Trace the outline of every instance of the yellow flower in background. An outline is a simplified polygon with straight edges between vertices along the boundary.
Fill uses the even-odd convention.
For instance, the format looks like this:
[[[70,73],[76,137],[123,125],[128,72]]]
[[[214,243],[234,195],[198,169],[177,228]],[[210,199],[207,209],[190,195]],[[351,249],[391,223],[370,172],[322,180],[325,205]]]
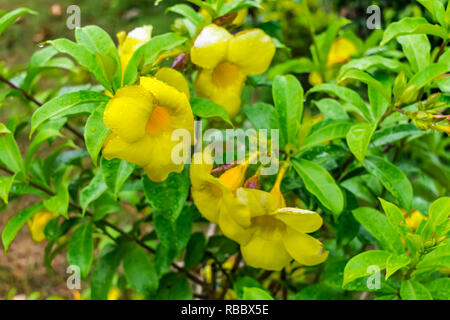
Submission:
[[[418,210],[413,210],[410,216],[407,212],[408,211],[402,211],[404,212],[405,220],[406,224],[413,230],[416,231],[419,227],[422,221],[428,219]]]
[[[333,43],[330,49],[328,56],[327,62],[327,66],[330,67],[335,65],[344,63],[350,60],[351,56],[355,54],[357,50],[356,46],[348,39],[343,37],[338,37]]]
[[[107,300],[119,300],[121,294],[119,289],[115,287],[112,287],[109,291],[107,296]]]
[[[44,232],[44,230],[50,220],[58,216],[58,214],[45,210],[44,210],[37,212],[33,217],[33,218],[28,220],[27,222],[31,237],[34,242],[39,243],[43,242],[46,238]]]
[[[231,239],[242,238],[247,236],[241,232],[245,232],[239,223],[246,223],[249,214],[248,209],[243,203],[237,200],[234,194],[236,189],[240,187],[244,181],[246,169],[248,165],[247,163],[241,164],[233,168],[228,170],[218,178],[214,177],[211,173],[213,166],[213,162],[210,148],[206,147],[204,152],[196,153],[193,158],[194,160],[190,167],[191,189],[193,200],[200,212],[206,219],[214,223],[218,224],[224,234]],[[203,157],[201,163],[195,161],[201,154]],[[221,228],[223,224],[226,228]]]
[[[119,41],[118,52],[120,57],[122,69],[122,75],[123,75],[129,62],[133,55],[136,50],[142,45],[151,39],[153,26],[149,25],[136,28],[127,34],[125,31],[120,31],[117,35],[118,43]]]
[[[105,125],[112,131],[103,147],[103,155],[106,159],[119,158],[142,166],[150,179],[157,182],[164,181],[171,172],[181,172],[184,167],[183,163],[177,164],[172,161],[172,150],[180,141],[172,141],[171,137],[174,130],[179,129],[185,129],[194,137],[194,121],[188,98],[187,84],[182,75],[175,71],[162,70],[153,77],[141,77],[139,85],[120,88],[106,106],[103,118]]]
[[[210,24],[203,29],[195,40],[193,47],[191,49],[191,59],[193,63],[202,68],[197,77],[195,84],[197,94],[201,97],[207,98],[224,107],[231,118],[239,112],[241,104],[241,94],[247,75],[256,75],[265,72],[268,68],[271,62],[275,52],[275,45],[271,38],[260,29],[253,29],[240,32],[233,36],[225,29],[214,24]]]
[[[306,234],[318,230],[322,224],[322,218],[318,214],[314,212],[296,208],[279,208],[279,199],[276,195],[259,190],[241,188],[237,190],[237,198],[247,205],[250,211],[249,223],[250,225],[247,229],[247,241],[240,241],[242,255],[246,263],[252,267],[278,271],[284,267],[293,259],[302,265],[309,266],[320,264],[326,260],[328,256],[328,251],[325,251],[321,242]]]

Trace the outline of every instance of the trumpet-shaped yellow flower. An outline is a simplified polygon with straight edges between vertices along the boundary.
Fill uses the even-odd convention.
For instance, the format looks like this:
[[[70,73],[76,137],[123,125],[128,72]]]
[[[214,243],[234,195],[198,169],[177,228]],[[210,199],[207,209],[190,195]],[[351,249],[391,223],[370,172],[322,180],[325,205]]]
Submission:
[[[404,211],[405,221],[408,226],[413,230],[416,231],[419,227],[422,221],[427,219],[426,217],[422,215],[422,213],[418,210],[413,210],[410,216],[407,212],[408,211]]]
[[[357,52],[356,46],[348,39],[343,37],[338,37],[333,43],[328,54],[327,65],[329,67],[347,62],[351,57],[351,56]]]
[[[152,31],[153,27],[150,25],[136,28],[127,34],[124,30],[117,33],[118,43],[119,41],[118,52],[120,57],[122,69],[122,75],[125,71],[127,66],[135,51],[142,45],[151,39]]]
[[[229,238],[233,239],[246,236],[239,233],[243,231],[239,224],[247,224],[247,218],[249,214],[247,207],[235,197],[234,193],[236,189],[243,185],[245,174],[248,163],[241,164],[233,168],[228,170],[218,178],[214,177],[211,173],[213,167],[213,163],[209,146],[204,149],[202,162],[197,164],[194,160],[190,167],[190,176],[192,185],[191,192],[194,202],[202,215],[208,220],[219,225],[223,233]],[[197,158],[200,154],[195,154],[193,159]],[[223,224],[226,228],[222,229]]]
[[[34,215],[32,219],[28,220],[27,222],[31,237],[34,242],[39,243],[43,242],[46,238],[44,232],[44,230],[47,225],[49,221],[57,216],[57,213],[55,213],[45,210],[43,210],[38,212]]]
[[[186,129],[193,137],[194,125],[193,116],[188,99],[185,93],[187,85],[181,75],[175,75],[173,72],[171,77],[166,74],[163,80],[152,77],[141,77],[139,85],[120,88],[108,103],[103,116],[104,124],[112,131],[105,143],[103,149],[103,154],[106,159],[119,158],[142,166],[150,179],[157,182],[164,181],[171,172],[182,172],[184,163],[174,163],[172,159],[172,150],[180,142],[172,140],[172,132],[177,129]],[[170,84],[179,85],[179,90]]]
[[[227,111],[231,118],[239,112],[241,103],[241,94],[247,75],[254,75],[263,73],[267,70],[271,62],[275,52],[275,45],[272,39],[260,29],[253,29],[240,32],[233,36],[225,29],[214,24],[210,24],[203,29],[195,40],[193,47],[191,49],[191,58],[192,62],[202,68],[197,77],[195,85],[197,94],[201,97],[207,98],[218,104],[223,106]]]
[[[328,251],[324,250],[322,243],[307,234],[318,230],[322,224],[322,218],[314,212],[296,208],[280,208],[278,196],[264,191],[240,188],[237,192],[237,198],[248,206],[250,213],[248,220],[248,227],[244,227],[240,233],[246,234],[246,238],[234,239],[240,243],[243,257],[247,264],[256,268],[278,271],[284,267],[293,259],[303,265],[310,266],[320,264],[328,258]]]

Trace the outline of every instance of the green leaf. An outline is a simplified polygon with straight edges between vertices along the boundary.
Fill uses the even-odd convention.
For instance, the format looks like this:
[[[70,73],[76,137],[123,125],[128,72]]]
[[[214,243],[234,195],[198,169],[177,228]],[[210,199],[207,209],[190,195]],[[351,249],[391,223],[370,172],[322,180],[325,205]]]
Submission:
[[[128,284],[138,293],[146,295],[150,294],[156,291],[158,284],[158,278],[154,264],[151,260],[148,254],[141,248],[135,245],[132,250],[128,252],[124,260],[123,265],[124,271]]]
[[[291,59],[284,62],[278,64],[272,67],[268,71],[267,77],[269,80],[273,80],[275,76],[280,75],[291,73],[295,73],[299,74],[304,73],[309,73],[315,69],[314,63],[308,58],[302,57],[301,58]]]
[[[349,103],[357,108],[357,110],[361,116],[363,116],[365,120],[370,121],[374,119],[373,115],[372,115],[370,110],[364,101],[356,91],[334,84],[321,84],[314,87],[308,91],[307,95],[314,93],[322,92],[337,96],[342,100]]]
[[[191,107],[194,115],[203,118],[210,118],[217,117],[223,120],[232,126],[233,125],[230,119],[226,110],[223,106],[217,104],[208,99],[201,98],[195,97],[191,97]]]
[[[113,277],[121,262],[126,252],[124,245],[120,245],[114,248],[108,247],[104,248],[102,254],[99,261],[92,274],[90,283],[91,289],[91,300],[106,300],[112,283]]]
[[[376,250],[371,250],[359,254],[351,258],[346,265],[344,271],[344,275],[342,287],[356,279],[364,277],[370,275],[370,267],[374,266],[378,267],[380,271],[386,268],[386,262],[390,255],[390,253],[386,251]]]
[[[422,4],[432,15],[434,20],[439,23],[442,27],[447,28],[448,26],[445,17],[446,12],[445,11],[444,6],[441,0],[418,0],[418,2]]]
[[[444,74],[450,70],[450,66],[444,63],[436,63],[428,66],[416,74],[409,81],[407,87],[414,86],[417,90],[427,85],[441,75]]]
[[[185,262],[185,268],[191,268],[202,262],[205,253],[206,243],[205,235],[201,232],[197,232],[192,235],[189,241],[186,249]]]
[[[439,246],[435,249],[429,253],[425,255],[421,261],[417,264],[417,268],[414,274],[416,274],[427,271],[433,270],[437,270],[441,268],[450,268],[450,247],[448,239],[444,245]]]
[[[379,180],[384,186],[397,200],[401,207],[409,211],[411,210],[413,195],[413,190],[410,182],[405,174],[396,166],[383,158],[375,156],[367,156],[364,165],[368,172],[379,179]]]
[[[419,130],[415,125],[411,123],[405,124],[395,124],[395,125],[383,128],[377,131],[373,134],[372,139],[371,146],[377,147],[385,145],[404,139],[404,138],[417,136],[423,133],[423,131]]]
[[[402,63],[397,60],[392,59],[376,55],[372,55],[374,56],[369,56],[358,59],[352,60],[340,68],[340,73],[338,79],[349,70],[352,69],[357,69],[361,70],[368,71],[372,69],[380,69],[392,71],[398,73],[402,71],[406,71],[405,67]]]
[[[431,46],[428,37],[423,34],[418,35],[399,36],[396,40],[401,44],[403,51],[405,54],[414,71],[417,72],[422,70],[430,64],[431,60],[430,56]]]
[[[158,214],[162,215],[170,221],[175,222],[180,214],[187,199],[189,191],[189,181],[186,169],[181,173],[171,173],[165,181],[159,183],[151,181],[147,176],[143,176],[143,184],[145,196],[153,208]]]
[[[320,64],[325,65],[332,45],[337,36],[340,29],[351,22],[349,20],[341,17],[329,24],[328,29],[315,38],[318,45],[319,51],[318,53],[316,52],[320,57]],[[310,16],[308,20],[312,18]],[[304,12],[307,14],[309,13]]]
[[[388,250],[392,252],[400,254],[404,253],[404,248],[400,238],[398,234],[394,230],[389,223],[386,216],[381,213],[375,209],[368,207],[361,207],[352,211],[356,220],[368,230],[378,241],[380,245],[384,250]]]
[[[202,16],[191,7],[185,4],[177,4],[170,7],[165,11],[168,12],[172,12],[180,15],[186,18],[187,19],[196,27],[204,22],[204,20]]]
[[[272,93],[276,111],[278,112],[281,133],[286,143],[296,144],[297,140],[297,129],[302,120],[303,110],[303,89],[299,81],[293,75],[288,75],[284,76],[276,76],[273,82]]]
[[[243,300],[274,300],[274,298],[265,290],[255,287],[244,287],[243,290]]]
[[[122,72],[120,59],[115,45],[109,34],[99,27],[94,25],[91,25],[75,29],[75,37],[77,42],[85,47],[94,54],[104,76],[114,89],[119,88],[121,83]]]
[[[64,116],[73,111],[71,109],[82,104],[89,104],[89,110],[94,111],[97,106],[100,102],[108,101],[110,98],[102,93],[86,90],[80,90],[82,91],[68,93],[54,98],[35,111],[31,120],[31,130],[30,137],[38,127],[46,120]]]
[[[11,11],[3,15],[0,19],[0,35],[19,17],[25,14],[32,14],[34,15],[38,13],[28,8],[18,8],[16,9]]]
[[[57,40],[48,41],[58,52],[70,55],[82,66],[88,69],[102,86],[107,90],[111,92],[114,92],[113,88],[110,81],[106,77],[104,70],[105,67],[100,60],[98,55],[89,50],[88,48],[81,44],[76,43],[67,39],[55,39]]]
[[[84,132],[84,136],[87,149],[94,165],[97,165],[98,156],[101,149],[105,141],[109,135],[111,131],[104,125],[103,120],[103,114],[107,103],[101,103],[97,108],[90,116],[87,120]]]
[[[259,130],[260,129],[268,129],[266,130],[275,129],[279,129],[279,124],[278,115],[275,109],[272,105],[262,102],[258,102],[253,105],[245,105],[243,108],[246,115],[249,120],[253,125],[255,129]],[[270,131],[267,132],[270,133]]]
[[[425,225],[421,233],[424,238],[427,239],[436,231],[436,228],[448,221],[450,213],[450,197],[442,197],[433,202],[430,207],[428,213],[428,220]]]
[[[360,123],[352,126],[348,132],[346,137],[349,148],[356,158],[361,164],[364,164],[364,159],[374,131],[377,126],[371,123]]]
[[[2,163],[9,169],[16,173],[25,172],[24,164],[22,158],[19,148],[12,133],[7,133],[0,136],[0,162]]]
[[[325,98],[318,101],[314,102],[324,117],[324,120],[348,120],[349,118],[347,113],[340,103],[333,99],[327,98]]]
[[[77,265],[80,269],[82,278],[86,279],[89,273],[90,269],[93,259],[94,245],[93,234],[93,227],[92,222],[86,222],[77,228],[74,232],[68,245],[67,250],[67,259],[70,265]]]
[[[4,249],[5,255],[10,245],[15,238],[20,229],[27,223],[27,220],[31,219],[37,212],[44,209],[44,205],[40,202],[28,207],[16,215],[11,218],[3,229],[1,236]]]
[[[2,123],[0,123],[0,136],[2,136],[4,134],[9,134],[12,132]]]
[[[396,234],[403,235],[403,237],[406,233],[411,231],[406,222],[403,215],[402,211],[395,205],[394,204],[384,200],[380,198],[380,201],[387,218],[389,223],[393,229],[398,233]]]
[[[254,7],[261,8],[260,4],[257,2],[253,0],[235,0],[226,3],[222,6],[218,14],[219,17],[227,14],[230,13],[236,12],[243,9],[248,8]]]
[[[352,125],[349,121],[339,121],[337,122],[333,122],[327,125],[323,126],[316,130],[306,137],[301,147],[301,151],[307,149],[317,145],[325,143],[325,142],[346,137],[346,136]]]
[[[385,87],[383,84],[367,73],[361,70],[357,69],[349,69],[345,73],[341,73],[341,74],[338,80],[340,83],[345,81],[349,79],[356,80],[364,83],[372,87],[380,93],[385,98],[388,103],[390,103],[391,99],[390,91],[385,89]]]
[[[303,180],[308,191],[318,198],[319,201],[327,208],[333,212],[336,218],[337,218],[344,208],[344,198],[343,193],[330,174],[326,170],[316,163],[303,159],[293,159],[291,162],[294,168]]]
[[[430,24],[425,18],[421,17],[407,17],[397,22],[391,23],[386,29],[383,36],[382,42],[380,43],[380,47],[384,46],[387,43],[393,39],[399,36],[418,34],[427,34],[437,36],[445,40],[449,36],[446,30],[440,26]]]
[[[104,180],[109,189],[114,195],[117,198],[120,191],[123,185],[133,172],[135,167],[135,165],[126,161],[118,159],[107,160],[103,157],[101,160],[101,168],[104,178]]]
[[[46,141],[53,138],[62,136],[58,130],[53,129],[49,128],[50,129],[44,129],[38,132],[38,134],[34,137],[32,142],[30,145],[26,154],[25,161],[25,165],[26,171],[28,171],[31,164],[31,162],[38,148]]]
[[[60,184],[56,189],[56,195],[53,196],[43,202],[44,205],[46,209],[52,212],[58,213],[58,214],[68,218],[69,196],[68,186]]]
[[[8,198],[10,190],[15,178],[15,175],[14,175],[10,177],[8,177],[0,176],[0,198],[5,202],[3,203],[8,204]]]
[[[424,285],[429,291],[433,297],[433,298],[443,300],[450,300],[450,278],[438,278],[426,283],[424,283]]]
[[[187,39],[178,35],[174,33],[165,33],[167,34],[159,35],[154,37],[136,50],[133,55],[128,64],[125,72],[123,78],[123,86],[134,84],[138,79],[138,68],[153,64],[160,54],[170,51],[183,44]]]
[[[102,173],[98,173],[90,182],[89,185],[82,189],[80,195],[80,204],[83,210],[83,214],[91,203],[98,199],[107,189],[107,186],[104,180],[104,177]]]
[[[395,255],[397,254],[393,254],[387,259],[386,266],[386,273],[385,278],[386,280],[397,271],[400,269],[405,267],[409,265],[411,261],[411,259],[407,254]]]
[[[420,283],[416,281],[410,280],[406,280],[408,281],[402,281],[400,289],[400,295],[403,301],[404,300],[432,300],[432,297],[430,293],[426,287]]]

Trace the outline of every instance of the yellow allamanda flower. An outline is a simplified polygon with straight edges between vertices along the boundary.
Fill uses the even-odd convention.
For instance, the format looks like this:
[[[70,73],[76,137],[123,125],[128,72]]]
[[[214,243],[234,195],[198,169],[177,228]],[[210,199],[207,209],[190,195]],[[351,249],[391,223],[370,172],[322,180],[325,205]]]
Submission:
[[[413,210],[410,216],[405,209],[403,211],[404,215],[406,224],[413,230],[416,231],[419,227],[422,221],[427,219],[426,217],[422,215],[422,213],[418,210]]]
[[[123,75],[129,62],[133,55],[136,50],[142,45],[150,40],[152,35],[152,31],[153,27],[150,25],[134,28],[132,31],[127,34],[125,31],[121,31],[116,35],[119,43],[118,51],[120,58],[122,69],[122,75]]]
[[[43,242],[46,238],[44,232],[44,230],[50,220],[58,216],[58,214],[56,213],[45,210],[41,210],[43,211],[38,211],[33,217],[33,218],[28,220],[27,222],[31,237],[34,242],[39,243]]]
[[[240,32],[233,36],[225,29],[214,24],[210,24],[203,29],[195,40],[191,50],[191,59],[193,63],[202,68],[197,77],[195,84],[197,94],[201,97],[207,98],[224,107],[231,118],[239,112],[241,104],[241,94],[247,75],[256,75],[265,72],[268,68],[271,62],[275,52],[275,45],[272,38],[259,29],[253,29]]]
[[[248,206],[250,214],[246,225],[241,225],[242,229],[240,233],[246,236],[234,240],[240,243],[243,258],[247,264],[253,267],[269,270],[279,271],[293,259],[303,265],[310,266],[320,264],[328,258],[328,251],[325,251],[321,242],[306,234],[318,230],[322,224],[322,218],[316,212],[295,208],[280,208],[279,199],[276,195],[260,190],[239,188],[236,193],[238,199]]]
[[[206,147],[204,152],[195,153],[193,162],[190,167],[191,191],[194,203],[205,218],[214,223],[218,224],[225,236],[232,239],[242,236],[237,233],[243,229],[239,227],[239,223],[244,222],[249,214],[246,206],[235,197],[235,190],[243,184],[248,163],[241,164],[227,171],[218,178],[214,177],[211,173],[213,166],[213,162],[210,148]],[[201,154],[203,157],[201,163],[195,161]],[[227,227],[224,230],[222,224]]]
[[[350,60],[351,56],[357,52],[357,48],[351,41],[344,37],[339,37],[333,42],[329,52],[327,62],[327,66],[330,67],[335,65],[344,63]]]
[[[185,129],[194,137],[194,121],[188,98],[188,86],[183,76],[175,70],[162,69],[153,77],[140,77],[140,84],[121,88],[116,93],[106,106],[103,118],[104,124],[112,131],[103,147],[103,155],[106,159],[119,158],[142,166],[150,179],[157,182],[164,181],[171,172],[181,172],[184,167],[184,163],[174,163],[172,159],[172,150],[180,142],[172,140],[172,132],[177,129]]]

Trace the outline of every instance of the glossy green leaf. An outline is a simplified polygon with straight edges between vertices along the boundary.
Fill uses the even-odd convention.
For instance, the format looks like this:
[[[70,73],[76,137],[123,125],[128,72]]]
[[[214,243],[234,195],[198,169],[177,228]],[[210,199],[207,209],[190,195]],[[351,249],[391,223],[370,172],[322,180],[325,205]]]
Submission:
[[[428,37],[424,34],[417,35],[413,35],[401,36],[396,39],[401,44],[403,51],[405,54],[414,71],[417,72],[422,70],[430,64],[431,60],[431,56],[430,54],[431,50],[431,46]]]
[[[349,121],[340,121],[338,122],[334,122],[324,126],[314,131],[309,135],[306,138],[303,142],[301,149],[304,150],[323,143],[337,139],[345,138],[352,125]]]
[[[86,222],[77,228],[74,232],[71,238],[67,248],[67,259],[70,265],[77,265],[80,269],[82,278],[86,279],[89,273],[90,269],[93,259],[94,248],[93,231],[93,226],[91,222]]]
[[[90,181],[89,185],[85,187],[81,190],[80,197],[80,204],[82,208],[84,213],[90,204],[97,199],[107,190],[107,186],[104,180],[104,175],[101,173],[95,175],[93,179]]]
[[[15,22],[17,18],[25,14],[33,14],[33,15],[37,14],[37,12],[27,8],[18,8],[16,9],[11,11],[1,16],[0,21],[0,35],[13,23]]]
[[[349,148],[356,158],[361,164],[364,164],[364,159],[370,143],[375,126],[370,123],[360,123],[352,126],[349,130],[346,137]]]
[[[367,171],[374,176],[377,177],[384,186],[397,200],[401,207],[409,211],[411,210],[413,195],[413,190],[410,182],[405,174],[396,166],[390,162],[380,157],[374,156],[367,156],[364,165]]]
[[[265,290],[255,287],[244,287],[243,290],[243,300],[274,300],[274,298]]]
[[[123,185],[133,172],[135,167],[135,165],[126,161],[118,159],[107,160],[103,157],[101,160],[101,168],[106,184],[111,192],[117,197]]]
[[[81,90],[81,91],[64,94],[51,100],[35,111],[31,120],[31,131],[30,135],[46,120],[64,116],[71,112],[71,109],[83,104],[84,105],[89,105],[89,110],[94,111],[98,104],[109,100],[110,98],[102,93],[85,90]]]
[[[299,81],[293,75],[288,75],[284,76],[276,76],[273,82],[272,92],[275,108],[278,114],[281,133],[285,142],[295,144],[297,137],[297,126],[301,123],[303,112],[303,89]]]
[[[386,274],[385,278],[386,280],[397,271],[409,265],[411,261],[411,258],[406,254],[399,255],[393,254],[387,259],[386,266]]]
[[[375,250],[371,250],[359,254],[351,258],[346,265],[344,271],[344,275],[342,287],[345,287],[345,285],[359,278],[367,276],[371,274],[370,268],[376,266],[380,271],[386,268],[386,262],[390,255],[390,253],[386,251]]]
[[[382,249],[392,252],[400,254],[404,253],[405,250],[399,236],[391,226],[388,221],[387,217],[375,209],[368,207],[361,207],[353,210],[353,214],[356,220],[368,230],[378,241]]]
[[[432,297],[430,293],[426,287],[420,283],[416,281],[412,280],[405,280],[407,281],[402,281],[400,289],[400,295],[403,301],[404,300],[432,300]]]
[[[221,119],[226,122],[232,126],[233,125],[230,119],[226,110],[223,106],[217,104],[208,99],[201,98],[195,97],[191,97],[191,107],[194,115],[203,118],[212,118],[216,117]]]
[[[1,236],[4,249],[6,255],[7,250],[19,231],[27,222],[30,219],[39,211],[44,209],[44,205],[40,202],[35,204],[28,207],[11,218],[9,220],[5,227],[3,228]]]
[[[1,176],[0,177],[0,199],[2,199],[6,205],[7,203],[8,205],[8,199],[10,190],[15,178],[15,175],[9,177]]]
[[[123,265],[124,270],[127,281],[130,286],[138,293],[147,295],[153,292],[157,289],[158,285],[158,278],[154,264],[151,260],[149,254],[139,247],[135,246],[132,250],[128,252],[124,260]]]
[[[200,232],[197,232],[192,235],[189,241],[186,249],[185,262],[185,268],[191,268],[202,262],[205,252],[206,244],[206,240],[204,234]]]
[[[98,156],[101,149],[105,141],[110,134],[110,130],[104,125],[103,120],[103,115],[106,105],[105,103],[101,103],[97,108],[90,116],[87,120],[84,132],[84,136],[87,149],[94,165],[97,165]]]
[[[318,198],[319,201],[326,207],[333,212],[336,218],[341,213],[344,207],[344,198],[343,193],[330,174],[326,170],[316,163],[303,159],[293,159],[291,162],[296,171],[302,179],[308,191]]]
[[[431,280],[430,282],[424,283],[424,285],[435,299],[446,300],[450,300],[450,278],[439,278],[437,279]]]

